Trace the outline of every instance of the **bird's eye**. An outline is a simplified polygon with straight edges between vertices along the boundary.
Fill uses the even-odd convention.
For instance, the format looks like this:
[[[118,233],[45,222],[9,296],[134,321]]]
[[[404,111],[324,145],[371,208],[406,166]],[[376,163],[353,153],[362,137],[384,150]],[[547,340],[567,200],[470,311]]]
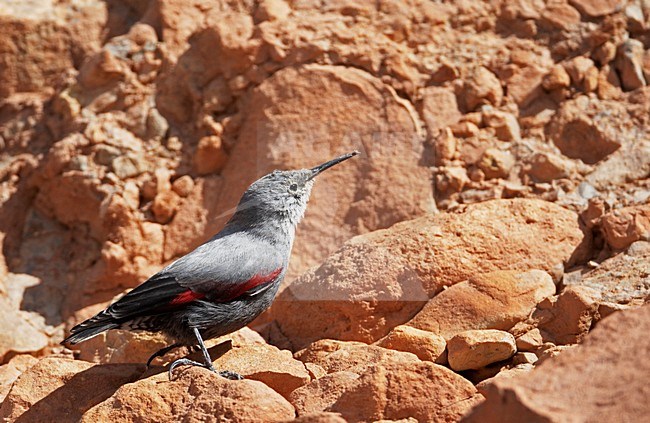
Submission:
[[[291,192],[296,192],[298,188],[297,184],[293,183],[295,184],[291,184],[289,188]]]

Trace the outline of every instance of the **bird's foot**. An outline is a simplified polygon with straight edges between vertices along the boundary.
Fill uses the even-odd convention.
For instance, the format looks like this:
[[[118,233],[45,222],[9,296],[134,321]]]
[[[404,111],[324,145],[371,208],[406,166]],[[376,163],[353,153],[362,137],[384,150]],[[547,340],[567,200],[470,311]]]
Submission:
[[[243,380],[244,378],[243,376],[235,372],[227,370],[218,372],[220,376],[230,380]]]
[[[220,376],[230,380],[244,380],[243,376],[235,372],[226,370],[218,372],[211,363],[208,365],[195,361],[184,358],[176,360],[170,365],[168,372],[170,381],[173,380],[173,372],[175,368],[181,365],[189,365],[201,367],[205,368],[213,372],[218,374]]]
[[[208,365],[184,358],[180,358],[171,363],[168,372],[170,382],[173,378],[173,372],[175,368],[181,365],[188,365],[202,367],[216,373],[216,369],[212,365],[211,363]]]

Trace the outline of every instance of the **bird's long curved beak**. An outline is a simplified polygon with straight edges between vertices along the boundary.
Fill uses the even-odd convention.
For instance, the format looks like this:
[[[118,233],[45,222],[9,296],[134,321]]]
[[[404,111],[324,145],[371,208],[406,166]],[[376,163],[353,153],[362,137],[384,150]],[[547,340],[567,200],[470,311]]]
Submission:
[[[359,154],[359,151],[353,151],[353,152],[345,154],[336,158],[314,167],[311,169],[312,173],[309,179],[312,179],[325,170],[332,167],[337,164]]]

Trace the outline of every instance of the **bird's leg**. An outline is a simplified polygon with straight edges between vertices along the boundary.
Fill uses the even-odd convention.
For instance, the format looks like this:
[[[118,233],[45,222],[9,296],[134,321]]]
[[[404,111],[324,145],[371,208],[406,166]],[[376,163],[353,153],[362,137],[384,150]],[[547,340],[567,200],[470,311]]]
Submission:
[[[231,371],[225,371],[217,372],[212,363],[212,361],[198,329],[197,328],[193,328],[195,336],[198,342],[198,346],[202,353],[204,358],[204,363],[200,363],[195,361],[184,358],[176,360],[170,365],[169,372],[169,379],[172,380],[172,373],[175,367],[179,365],[191,365],[203,367],[212,371],[227,379],[234,380],[242,380],[243,376]]]
[[[183,345],[179,343],[175,343],[171,345],[163,348],[159,350],[152,355],[150,357],[148,360],[146,365],[147,369],[150,367],[151,363],[154,359],[158,357],[162,357],[167,354],[171,350],[179,347]]]

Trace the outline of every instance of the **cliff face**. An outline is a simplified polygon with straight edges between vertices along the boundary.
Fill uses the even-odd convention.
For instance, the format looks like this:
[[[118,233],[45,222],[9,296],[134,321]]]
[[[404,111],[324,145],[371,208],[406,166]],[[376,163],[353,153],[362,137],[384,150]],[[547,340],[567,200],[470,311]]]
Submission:
[[[343,421],[480,419],[524,411],[534,420],[563,421],[576,418],[582,399],[561,393],[572,387],[552,382],[566,372],[580,384],[580,369],[607,353],[611,366],[593,371],[623,378],[643,392],[642,371],[626,373],[631,345],[613,332],[621,324],[628,338],[641,337],[648,312],[627,310],[648,301],[650,246],[650,87],[650,10],[644,2],[615,0],[567,1],[356,2],[172,0],[160,1],[37,0],[0,3],[0,381],[1,417],[11,420],[153,421],[191,419]],[[233,339],[231,351],[214,346],[216,365],[240,372],[250,380],[234,383],[193,368],[172,382],[137,365],[170,340],[150,335],[112,332],[80,346],[74,353],[57,346],[65,331],[221,229],[246,186],[272,169],[309,167],[354,148],[363,154],[319,178],[296,241],[286,284],[271,310]],[[628,407],[608,405],[608,387],[604,383],[587,387],[590,406],[584,416],[629,414],[629,421],[648,414],[647,405],[632,395],[618,396]],[[649,358],[647,346],[633,344],[641,362]],[[501,410],[503,398],[514,398],[513,409]],[[611,314],[597,334],[589,331]],[[527,401],[531,388],[544,394]]]

